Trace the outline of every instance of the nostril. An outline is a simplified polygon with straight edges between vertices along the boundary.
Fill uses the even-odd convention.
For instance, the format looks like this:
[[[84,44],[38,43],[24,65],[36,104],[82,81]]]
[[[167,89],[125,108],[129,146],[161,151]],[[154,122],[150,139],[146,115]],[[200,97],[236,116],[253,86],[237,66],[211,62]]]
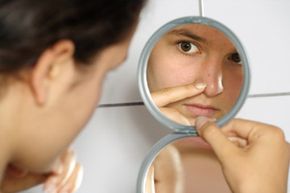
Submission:
[[[211,97],[221,94],[223,91],[224,90],[223,85],[221,81],[215,81],[215,83],[208,84],[207,89],[206,87],[206,91],[205,93],[209,96]]]

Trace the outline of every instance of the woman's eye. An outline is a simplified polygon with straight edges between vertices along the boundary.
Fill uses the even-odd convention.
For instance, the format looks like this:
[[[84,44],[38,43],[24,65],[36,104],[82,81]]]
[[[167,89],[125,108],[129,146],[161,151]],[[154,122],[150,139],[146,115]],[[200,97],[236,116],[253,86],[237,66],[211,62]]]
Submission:
[[[187,54],[193,54],[198,52],[199,50],[193,43],[184,41],[182,43],[181,41],[178,45],[179,50],[184,53]]]
[[[234,53],[229,56],[229,60],[230,60],[236,63],[241,64],[241,59],[239,54],[238,53]]]

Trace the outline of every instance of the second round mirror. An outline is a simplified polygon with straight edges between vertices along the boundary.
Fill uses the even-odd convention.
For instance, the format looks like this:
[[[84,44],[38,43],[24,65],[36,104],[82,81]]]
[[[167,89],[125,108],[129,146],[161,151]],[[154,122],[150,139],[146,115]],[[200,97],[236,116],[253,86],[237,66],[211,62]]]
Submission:
[[[153,161],[148,170],[145,180],[145,193],[212,193],[214,192],[231,193],[230,189],[227,184],[223,175],[220,164],[210,146],[204,142],[200,137],[186,137],[185,138],[179,139],[169,144],[162,148]]]

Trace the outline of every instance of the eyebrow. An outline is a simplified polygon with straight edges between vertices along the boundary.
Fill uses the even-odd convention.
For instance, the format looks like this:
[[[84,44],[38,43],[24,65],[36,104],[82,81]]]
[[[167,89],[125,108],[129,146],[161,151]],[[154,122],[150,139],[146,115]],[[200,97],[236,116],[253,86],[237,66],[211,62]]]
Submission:
[[[185,36],[194,40],[203,42],[207,42],[207,40],[202,37],[199,36],[195,34],[188,30],[182,29],[176,29],[178,30],[173,30],[170,32],[169,33],[169,34],[181,36]]]

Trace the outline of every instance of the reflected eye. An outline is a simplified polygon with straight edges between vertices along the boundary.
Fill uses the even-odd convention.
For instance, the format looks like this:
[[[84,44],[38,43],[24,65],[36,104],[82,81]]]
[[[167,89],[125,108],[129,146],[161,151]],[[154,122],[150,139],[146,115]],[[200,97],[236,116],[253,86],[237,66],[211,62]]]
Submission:
[[[241,60],[240,56],[237,52],[232,54],[231,54],[228,59],[236,63],[241,64]]]
[[[178,47],[180,51],[186,54],[191,54],[199,52],[199,50],[193,43],[185,41],[178,43]]]

